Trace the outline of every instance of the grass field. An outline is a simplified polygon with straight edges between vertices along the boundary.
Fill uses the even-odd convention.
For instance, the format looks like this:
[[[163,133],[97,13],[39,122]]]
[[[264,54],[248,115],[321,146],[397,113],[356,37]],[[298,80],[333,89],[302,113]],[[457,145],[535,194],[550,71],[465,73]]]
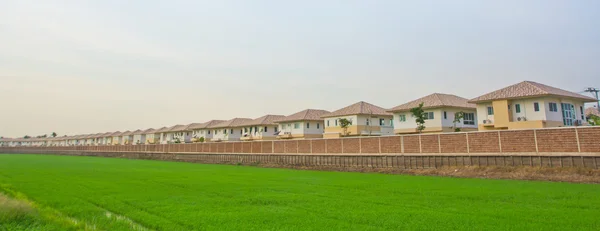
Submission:
[[[29,155],[0,155],[0,191],[17,199],[32,203],[44,219],[24,223],[9,219],[0,220],[0,230],[22,230],[23,225],[32,226],[31,230],[65,230],[65,224],[70,224],[73,229],[126,230],[430,230],[600,230],[600,185],[477,179],[468,179],[433,177],[273,169],[242,166],[209,165],[153,161],[84,157]],[[45,225],[48,229],[35,229]]]

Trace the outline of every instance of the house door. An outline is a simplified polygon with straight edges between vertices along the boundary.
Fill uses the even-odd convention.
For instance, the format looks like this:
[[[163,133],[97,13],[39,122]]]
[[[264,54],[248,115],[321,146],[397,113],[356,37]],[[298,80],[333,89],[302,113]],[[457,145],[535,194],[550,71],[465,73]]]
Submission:
[[[574,105],[566,103],[561,103],[561,108],[563,117],[563,121],[565,126],[573,126],[576,120],[576,117]]]

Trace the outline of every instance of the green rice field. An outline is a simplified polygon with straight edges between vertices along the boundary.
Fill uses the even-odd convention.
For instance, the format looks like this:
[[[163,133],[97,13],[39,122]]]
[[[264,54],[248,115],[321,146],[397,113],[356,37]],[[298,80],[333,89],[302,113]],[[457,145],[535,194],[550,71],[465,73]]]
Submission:
[[[10,199],[0,199],[0,230],[600,230],[600,185],[507,180],[467,179],[436,177],[294,170],[225,165],[216,165],[90,157],[0,154],[0,192]],[[24,216],[15,216],[14,207],[25,210]]]

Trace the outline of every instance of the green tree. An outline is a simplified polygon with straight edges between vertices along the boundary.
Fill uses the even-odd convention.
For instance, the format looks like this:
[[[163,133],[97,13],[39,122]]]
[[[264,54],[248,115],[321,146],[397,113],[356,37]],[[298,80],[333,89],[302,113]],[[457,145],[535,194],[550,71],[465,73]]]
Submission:
[[[410,111],[415,119],[415,121],[417,125],[417,131],[420,133],[426,128],[424,124],[425,122],[425,113],[423,109],[423,108],[424,102],[420,103],[418,107],[412,108],[411,107]]]
[[[352,125],[352,121],[349,120],[345,118],[342,118],[338,120],[340,124],[340,128],[341,126],[343,130],[343,134],[344,136],[348,135],[348,131],[347,130],[350,125]]]
[[[596,126],[600,126],[600,116],[592,115],[588,115],[589,119],[588,117],[588,123],[589,121],[590,125]]]
[[[204,137],[200,137],[198,141],[199,142],[201,143],[205,142],[205,138]]]
[[[27,135],[26,135],[22,138],[27,139],[31,138],[31,136]]]
[[[464,112],[460,111],[461,112],[457,112],[454,114],[453,127],[455,132],[460,132],[461,130],[461,128],[459,128],[455,125],[458,123],[460,123],[460,120],[464,118]]]
[[[57,137],[57,133],[56,132],[52,132],[51,136],[53,137]]]

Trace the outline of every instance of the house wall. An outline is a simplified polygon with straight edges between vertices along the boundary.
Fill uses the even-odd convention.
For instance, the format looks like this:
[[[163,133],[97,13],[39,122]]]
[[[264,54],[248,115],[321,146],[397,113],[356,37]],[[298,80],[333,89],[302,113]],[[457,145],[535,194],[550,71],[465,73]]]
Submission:
[[[275,133],[280,129],[278,125],[256,125],[258,126],[253,126],[243,127],[242,136],[247,133],[248,137],[252,137],[260,139],[275,139],[276,137]]]
[[[550,127],[563,127],[564,125],[561,107],[561,103],[568,103],[574,105],[576,118],[581,121],[583,125],[587,124],[583,118],[581,108],[585,102],[565,98],[555,97],[538,97],[536,98],[531,98],[507,100],[499,100],[491,102],[477,104],[477,110],[479,129],[482,130],[509,129],[541,128]],[[557,103],[557,112],[550,111],[549,103]],[[494,115],[488,115],[487,107],[491,105],[494,109]],[[487,119],[493,121],[493,126],[484,124],[483,121]],[[539,111],[535,112],[534,103],[539,103]],[[520,105],[520,112],[516,111],[516,104]],[[522,118],[521,122],[518,118]]]
[[[293,122],[288,122],[280,123],[279,125],[279,129],[281,132],[281,134],[289,133],[293,135],[302,135],[302,136],[306,134],[311,135],[322,135],[324,131],[324,121],[297,121]],[[298,124],[299,128],[295,128],[295,124]],[[309,124],[309,128],[306,128],[307,124]]]
[[[455,125],[463,131],[473,131],[477,130],[477,110],[475,109],[470,110],[466,109],[448,108],[437,108],[435,109],[429,109],[423,110],[427,113],[432,111],[434,115],[434,119],[429,119],[425,121],[425,130],[422,132],[452,132],[455,130],[453,128],[454,124],[453,122],[455,113],[458,112],[474,113],[475,120],[473,125],[465,125],[462,119]],[[394,131],[396,134],[417,133],[415,119],[410,111],[406,111],[402,112],[398,112],[394,113]],[[406,121],[402,122],[400,120],[400,115],[404,115],[406,117]],[[446,112],[446,118],[443,117],[444,112]]]
[[[340,119],[345,118],[352,121],[352,125],[348,126],[347,131],[350,136],[362,134],[363,135],[393,135],[393,127],[390,122],[393,118],[393,115],[387,116],[380,116],[358,115],[353,115],[351,116],[346,116],[326,118],[324,119],[325,123],[324,133],[324,137],[328,138],[332,138],[339,137],[343,133],[344,129],[340,126],[339,121],[336,126],[336,121]],[[379,119],[385,119],[385,125],[380,127],[379,123]],[[367,121],[371,121],[368,124]]]
[[[211,130],[213,137],[212,139],[216,140],[219,139],[223,141],[239,141],[241,136],[242,136],[243,129],[240,127],[234,127],[236,128],[215,128]],[[233,133],[230,131],[233,129]]]

